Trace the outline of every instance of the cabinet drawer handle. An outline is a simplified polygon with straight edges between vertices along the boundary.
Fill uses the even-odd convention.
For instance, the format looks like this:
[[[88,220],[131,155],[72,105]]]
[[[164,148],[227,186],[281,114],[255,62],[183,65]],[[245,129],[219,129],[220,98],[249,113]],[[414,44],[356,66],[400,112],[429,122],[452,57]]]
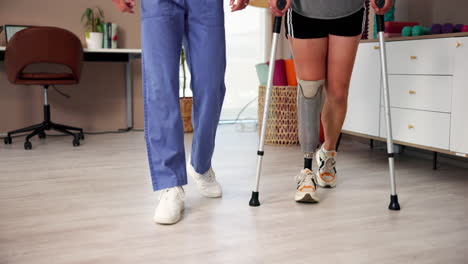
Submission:
[[[411,61],[412,60],[416,60],[417,58],[417,56],[410,56]]]
[[[412,125],[408,125],[408,129],[414,129],[414,126]]]
[[[409,94],[416,94],[416,91],[412,90],[411,91],[410,89]]]
[[[460,42],[456,42],[456,46],[457,48],[461,46],[462,44]]]
[[[381,47],[377,46],[372,47],[376,50],[377,50]]]

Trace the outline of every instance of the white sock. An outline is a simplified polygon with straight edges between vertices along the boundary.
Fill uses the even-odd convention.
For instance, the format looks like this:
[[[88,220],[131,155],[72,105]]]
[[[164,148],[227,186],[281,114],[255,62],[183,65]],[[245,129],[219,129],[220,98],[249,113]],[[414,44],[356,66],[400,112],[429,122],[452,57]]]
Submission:
[[[334,150],[329,150],[325,149],[324,145],[322,145],[322,151],[326,153],[333,152],[337,152]]]

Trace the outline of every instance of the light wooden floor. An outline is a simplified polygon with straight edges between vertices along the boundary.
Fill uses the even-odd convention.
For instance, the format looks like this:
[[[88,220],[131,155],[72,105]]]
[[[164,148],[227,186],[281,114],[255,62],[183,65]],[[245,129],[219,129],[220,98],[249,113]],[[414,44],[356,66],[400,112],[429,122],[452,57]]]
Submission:
[[[431,170],[431,160],[423,156],[407,153],[398,156],[396,163],[400,199],[403,211],[391,212],[386,209],[389,200],[387,162],[384,147],[370,150],[366,142],[355,138],[344,138],[338,162],[339,180],[337,188],[332,190],[320,190],[323,202],[313,205],[296,203],[292,200],[295,185],[293,179],[303,162],[299,148],[267,147],[261,193],[262,207],[254,208],[247,206],[255,173],[257,133],[253,132],[239,132],[233,125],[220,126],[214,167],[226,193],[222,199],[206,199],[197,194],[193,184],[186,188],[187,197],[185,218],[175,226],[161,226],[153,224],[152,216],[158,195],[152,193],[142,132],[109,135],[89,136],[81,147],[73,148],[69,137],[50,137],[44,141],[33,141],[33,151],[24,151],[20,138],[11,146],[0,145],[0,263],[32,263],[36,264],[71,263],[89,264],[114,263],[371,263],[468,263],[468,172],[466,164],[445,162],[438,171]]]

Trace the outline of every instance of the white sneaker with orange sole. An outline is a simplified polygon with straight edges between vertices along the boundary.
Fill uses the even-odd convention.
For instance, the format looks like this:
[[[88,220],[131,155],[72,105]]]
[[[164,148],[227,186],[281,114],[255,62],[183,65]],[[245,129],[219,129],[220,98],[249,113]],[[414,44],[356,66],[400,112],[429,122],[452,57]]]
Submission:
[[[323,146],[316,152],[316,160],[318,168],[317,171],[317,182],[319,186],[326,188],[332,188],[336,186],[337,171],[336,168],[336,160],[337,152],[333,150],[329,151],[326,151]]]
[[[315,175],[312,170],[307,169],[303,169],[297,177],[296,175],[297,186],[297,190],[295,194],[295,202],[314,203],[319,202],[319,200],[317,196],[316,195],[316,189],[317,187],[316,182]]]

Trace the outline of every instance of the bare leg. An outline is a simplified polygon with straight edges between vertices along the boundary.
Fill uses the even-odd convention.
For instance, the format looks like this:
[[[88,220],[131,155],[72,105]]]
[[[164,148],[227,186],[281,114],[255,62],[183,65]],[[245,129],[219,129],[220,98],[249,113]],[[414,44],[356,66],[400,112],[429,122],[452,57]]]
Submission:
[[[290,37],[289,39],[290,45],[292,49],[293,54],[296,68],[297,76],[299,79],[312,81],[325,79],[327,70],[326,65],[328,38],[308,39],[295,39]]]
[[[330,35],[329,37],[328,50],[326,95],[326,99],[322,114],[322,122],[324,127],[325,139],[324,148],[328,150],[334,150],[346,116],[349,85],[359,42],[361,35],[354,37],[345,37]]]

